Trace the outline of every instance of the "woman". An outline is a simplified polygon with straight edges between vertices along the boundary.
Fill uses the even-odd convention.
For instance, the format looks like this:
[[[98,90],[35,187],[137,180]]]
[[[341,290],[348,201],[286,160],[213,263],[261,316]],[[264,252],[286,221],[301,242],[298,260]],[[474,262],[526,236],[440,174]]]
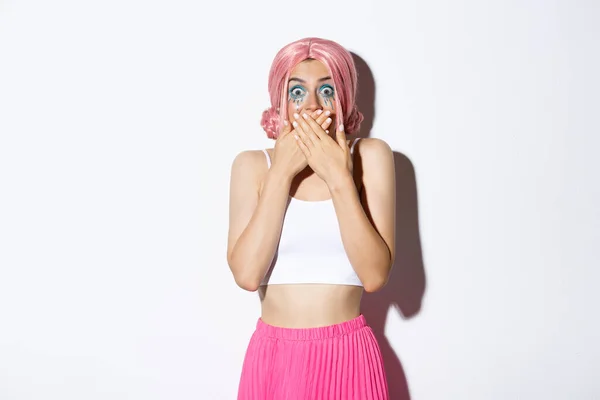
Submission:
[[[355,105],[357,78],[354,62],[349,52],[335,42],[316,38],[307,38],[288,44],[277,53],[270,70],[268,86],[272,107],[263,113],[262,125],[269,137],[276,140],[274,148],[261,151],[243,151],[234,159],[231,172],[228,262],[236,283],[245,290],[260,292],[261,314],[244,359],[238,396],[239,400],[290,399],[388,399],[387,384],[379,347],[360,310],[362,291],[373,292],[383,287],[387,281],[394,258],[395,185],[393,153],[383,140],[373,138],[348,140],[345,136],[357,132],[363,117]]]

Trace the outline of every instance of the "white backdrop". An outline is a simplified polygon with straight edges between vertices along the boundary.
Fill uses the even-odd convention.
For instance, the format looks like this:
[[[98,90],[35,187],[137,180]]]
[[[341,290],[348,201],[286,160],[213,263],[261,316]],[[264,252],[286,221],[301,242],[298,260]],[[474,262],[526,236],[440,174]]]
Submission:
[[[0,400],[234,399],[245,349],[259,312],[258,295],[236,288],[225,259],[229,173],[232,159],[242,149],[271,147],[258,123],[268,103],[267,73],[277,49],[304,36],[334,39],[356,54],[360,72],[361,106],[367,117],[364,134],[385,139],[397,153],[399,216],[398,260],[390,284],[380,293],[364,297],[364,311],[381,339],[394,400],[451,399],[600,399],[599,289],[600,189],[598,174],[600,63],[598,52],[600,6],[595,1],[403,1],[252,2],[144,1],[2,1],[0,9]]]

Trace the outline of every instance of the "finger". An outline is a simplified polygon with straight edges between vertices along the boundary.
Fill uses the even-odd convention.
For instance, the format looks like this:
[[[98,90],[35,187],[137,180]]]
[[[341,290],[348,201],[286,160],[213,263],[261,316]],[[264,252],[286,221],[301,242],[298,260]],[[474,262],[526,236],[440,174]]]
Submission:
[[[297,135],[295,135],[296,141],[297,144],[304,155],[308,158],[311,155],[310,150],[304,143]]]
[[[348,147],[346,139],[346,137],[343,124],[339,124],[338,129],[336,131],[336,139],[338,143],[343,149],[347,149]]]
[[[320,138],[319,136],[312,126],[308,123],[309,118],[308,114],[304,113],[300,116],[296,113],[294,116],[295,120],[305,133],[311,140],[315,146],[319,142]]]
[[[310,113],[310,114],[313,119],[317,119],[323,112],[323,110],[322,109],[318,109]]]
[[[318,125],[322,126],[322,125],[330,116],[331,112],[328,110],[319,115],[317,118],[314,118],[316,121]]]
[[[329,134],[329,130],[328,129],[330,126],[332,122],[332,120],[331,118],[327,118],[321,125],[321,129],[322,127],[328,135]]]
[[[303,128],[303,126],[298,122],[300,121],[296,120],[292,123],[295,130],[295,132],[299,138],[307,147],[315,145],[309,136]]]
[[[328,128],[331,122],[330,118],[327,117],[332,113],[328,110],[324,112],[320,109],[312,113],[312,115],[311,115],[318,125],[320,125],[324,130]],[[326,123],[326,122],[329,118],[329,122]]]
[[[324,113],[323,114],[322,119],[321,117],[317,119],[317,122],[325,132],[328,136],[330,132],[328,129],[330,126],[332,122],[332,118],[329,117],[330,113],[329,110]]]
[[[280,137],[281,136],[288,134],[292,130],[291,125],[287,120],[284,120],[283,122],[283,126]]]
[[[324,112],[323,111],[322,109],[313,110],[310,114],[312,118],[316,120],[319,125],[322,125],[329,116],[330,116],[331,112],[328,110]]]
[[[303,113],[303,117],[305,121],[307,121],[308,124],[312,130],[319,138],[319,139],[323,139],[326,135],[325,131],[321,127],[315,120],[308,115]]]
[[[315,145],[315,141],[320,140],[315,135],[314,139],[307,130],[310,129],[306,121],[303,121],[302,118],[296,118],[297,114],[293,114],[296,119],[292,124],[298,135],[304,144],[308,147]]]

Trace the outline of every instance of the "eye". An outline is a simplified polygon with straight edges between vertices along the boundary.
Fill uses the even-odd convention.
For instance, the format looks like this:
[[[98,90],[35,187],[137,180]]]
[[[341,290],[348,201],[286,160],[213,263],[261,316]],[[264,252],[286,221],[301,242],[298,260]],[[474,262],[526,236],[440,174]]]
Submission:
[[[301,86],[294,86],[289,90],[289,94],[292,99],[298,99],[304,96],[306,92]]]
[[[328,85],[323,85],[320,90],[320,94],[324,97],[333,97],[334,93],[334,90],[332,86]]]

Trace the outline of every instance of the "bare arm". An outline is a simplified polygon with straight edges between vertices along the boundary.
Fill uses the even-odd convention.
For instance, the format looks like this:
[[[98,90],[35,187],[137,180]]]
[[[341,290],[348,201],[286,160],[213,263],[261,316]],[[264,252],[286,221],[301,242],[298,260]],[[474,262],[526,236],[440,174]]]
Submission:
[[[271,265],[280,236],[291,183],[291,179],[276,168],[271,168],[267,173],[261,193],[259,193],[260,170],[258,161],[265,163],[264,155],[247,151],[239,154],[235,159],[232,165],[230,188],[229,225],[227,256],[228,263],[237,285],[246,290],[255,291]],[[256,158],[262,156],[262,161]]]
[[[361,156],[363,168],[363,187],[362,196],[359,196],[352,178],[349,174],[330,188],[340,228],[343,244],[350,261],[364,287],[367,292],[373,292],[382,288],[387,282],[395,256],[395,172],[393,154],[389,146],[384,141],[377,139],[363,139],[361,145]]]
[[[229,230],[227,260],[236,282],[241,288],[251,291],[256,291],[273,260],[280,237],[289,196],[289,191],[293,177],[307,166],[307,160],[296,144],[295,134],[289,123],[284,123],[285,127],[279,135],[273,151],[272,166],[267,172],[261,191],[259,187],[260,176],[264,170],[257,161],[259,155],[261,165],[265,165],[264,155],[249,151],[240,153],[233,162],[231,176]],[[322,129],[327,129],[331,122],[326,113],[319,114],[319,110],[315,110],[312,115],[316,118]]]

